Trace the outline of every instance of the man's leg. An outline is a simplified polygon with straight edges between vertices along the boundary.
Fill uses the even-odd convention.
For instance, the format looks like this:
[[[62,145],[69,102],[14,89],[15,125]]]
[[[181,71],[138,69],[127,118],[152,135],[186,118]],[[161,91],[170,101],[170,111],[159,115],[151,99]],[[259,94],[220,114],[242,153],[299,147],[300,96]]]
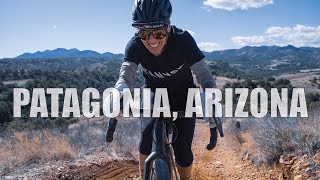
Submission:
[[[173,122],[176,126],[178,131],[178,135],[177,139],[172,145],[174,150],[176,163],[180,177],[181,180],[187,180],[191,179],[192,173],[193,154],[191,149],[194,132],[195,126],[195,119],[187,118],[182,118],[184,119],[179,119]]]
[[[146,159],[148,156],[149,155],[146,155],[139,153],[139,166],[140,174],[140,178],[143,179],[144,173],[144,163]]]
[[[179,173],[180,179],[181,180],[190,180],[192,176],[192,163],[191,165],[187,167],[183,167],[179,166],[180,165],[176,163],[177,168]]]
[[[140,174],[140,178],[143,179],[144,171],[144,162],[148,156],[151,152],[152,148],[152,133],[154,125],[154,120],[151,118],[141,118],[141,136],[139,146],[139,164]]]

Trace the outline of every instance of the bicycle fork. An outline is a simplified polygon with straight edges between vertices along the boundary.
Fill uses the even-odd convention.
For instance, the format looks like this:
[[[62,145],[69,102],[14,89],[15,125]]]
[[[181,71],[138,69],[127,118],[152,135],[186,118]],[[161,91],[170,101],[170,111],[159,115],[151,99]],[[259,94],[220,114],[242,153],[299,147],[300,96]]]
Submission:
[[[156,120],[154,125],[153,138],[152,152],[151,153],[145,161],[144,166],[144,180],[149,180],[150,176],[150,168],[152,164],[153,161],[157,159],[161,159],[165,161],[168,166],[169,169],[173,169],[171,167],[171,163],[170,159],[166,154],[166,146],[167,142],[166,131],[166,125],[164,122]],[[172,175],[170,172],[170,179]]]

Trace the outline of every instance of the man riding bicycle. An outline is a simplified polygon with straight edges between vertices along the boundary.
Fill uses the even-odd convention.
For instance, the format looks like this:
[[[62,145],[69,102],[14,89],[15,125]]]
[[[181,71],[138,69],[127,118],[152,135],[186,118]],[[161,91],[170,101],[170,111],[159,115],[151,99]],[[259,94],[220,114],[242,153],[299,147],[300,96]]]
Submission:
[[[132,16],[133,20],[133,25],[138,31],[127,44],[125,52],[125,56],[120,71],[120,75],[115,87],[120,91],[128,87],[131,89],[139,63],[143,69],[143,75],[145,79],[145,87],[149,88],[153,91],[157,88],[167,88],[169,99],[170,109],[173,111],[185,111],[188,89],[196,87],[193,81],[192,72],[203,89],[208,88],[216,88],[216,84],[205,61],[203,60],[204,56],[197,46],[192,36],[186,31],[180,29],[170,24],[170,19],[172,11],[172,7],[169,0],[135,0],[135,2]],[[178,118],[174,123],[179,133],[178,137],[172,144],[174,151],[176,165],[181,179],[190,179],[192,174],[193,154],[191,149],[195,126],[195,118]],[[152,146],[152,132],[154,121],[152,118],[141,118],[141,137],[139,145],[139,162],[141,179],[143,177],[144,161],[151,152]],[[216,124],[210,124],[211,128]],[[215,133],[215,141],[217,138],[217,134]]]

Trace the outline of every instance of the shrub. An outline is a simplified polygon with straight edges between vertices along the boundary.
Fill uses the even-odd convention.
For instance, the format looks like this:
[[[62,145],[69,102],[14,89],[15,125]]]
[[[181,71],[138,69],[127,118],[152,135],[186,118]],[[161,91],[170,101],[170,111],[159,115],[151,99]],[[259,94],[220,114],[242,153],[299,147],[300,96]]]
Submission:
[[[312,117],[306,118],[266,118],[253,121],[251,135],[254,141],[254,147],[256,154],[262,161],[266,163],[271,164],[278,160],[282,154],[290,153],[294,153],[298,155],[308,154],[312,155],[312,154],[316,153],[317,147],[320,142],[320,121],[319,116],[315,116],[316,112]]]
[[[74,156],[74,150],[68,142],[65,136],[55,132],[47,130],[42,131],[24,132],[15,132],[11,135],[8,134],[6,137],[2,138],[2,141],[0,145],[0,167],[9,170],[14,168],[18,166],[50,161],[62,159],[63,160],[68,159],[72,159]]]

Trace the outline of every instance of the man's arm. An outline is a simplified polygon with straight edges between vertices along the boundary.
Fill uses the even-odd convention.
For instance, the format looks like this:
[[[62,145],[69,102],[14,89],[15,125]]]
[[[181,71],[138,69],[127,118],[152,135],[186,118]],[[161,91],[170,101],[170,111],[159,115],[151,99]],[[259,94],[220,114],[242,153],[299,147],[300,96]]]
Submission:
[[[204,91],[205,91],[205,88],[217,88],[216,83],[212,75],[209,70],[209,68],[205,61],[203,60],[193,64],[190,68],[192,70],[196,77],[197,81],[201,86]],[[224,136],[223,132],[222,123],[221,119],[214,117],[215,118],[210,118],[208,119],[210,128],[210,143],[207,147],[208,150],[212,150],[216,145],[217,141],[217,128],[222,138]]]
[[[128,86],[131,90],[133,87],[133,85],[136,74],[138,67],[139,66],[135,63],[128,61],[126,61],[124,60],[121,66],[120,70],[119,77],[115,85],[115,88],[122,92],[123,88],[128,88]]]
[[[212,75],[209,70],[209,68],[205,61],[203,60],[202,60],[198,62],[193,64],[190,68],[192,70],[196,77],[197,81],[201,86],[204,91],[205,89],[206,88],[217,88],[216,83]]]
[[[122,92],[124,88],[128,88],[128,86],[131,90],[133,88],[133,84],[136,74],[136,72],[138,68],[137,64],[127,61],[124,60],[121,66],[120,70],[119,77],[115,85],[115,87],[118,91]],[[106,136],[106,141],[109,143],[113,141],[113,135],[118,121],[114,118],[110,118],[108,125]]]
[[[217,88],[216,83],[212,75],[209,70],[207,63],[203,60],[200,61],[192,65],[190,68],[192,70],[196,77],[197,81],[201,86],[203,90],[204,92],[205,90],[205,88]],[[211,118],[205,119],[210,122],[209,123],[210,128],[213,128],[217,126],[217,125],[213,118]],[[203,97],[204,99],[204,96]]]

